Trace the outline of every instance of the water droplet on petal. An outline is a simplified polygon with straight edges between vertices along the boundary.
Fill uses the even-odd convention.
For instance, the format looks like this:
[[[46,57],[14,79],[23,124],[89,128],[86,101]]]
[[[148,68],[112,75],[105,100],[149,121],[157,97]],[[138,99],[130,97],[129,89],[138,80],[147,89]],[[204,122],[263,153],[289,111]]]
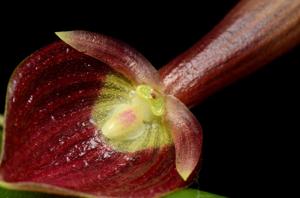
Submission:
[[[28,100],[28,103],[32,103],[33,99],[33,95],[32,94]]]
[[[94,119],[90,118],[89,121],[91,124],[96,125],[96,123]]]
[[[85,160],[82,162],[84,163],[84,167],[87,167],[89,165],[87,161]]]
[[[51,115],[51,120],[56,121],[55,116]]]
[[[111,157],[111,153],[110,152],[106,152],[103,154],[103,158],[106,159]]]

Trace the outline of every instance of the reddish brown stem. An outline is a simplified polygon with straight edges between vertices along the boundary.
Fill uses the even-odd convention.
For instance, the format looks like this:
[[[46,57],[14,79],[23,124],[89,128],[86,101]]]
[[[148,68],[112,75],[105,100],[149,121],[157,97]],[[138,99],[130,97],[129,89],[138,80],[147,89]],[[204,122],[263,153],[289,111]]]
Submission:
[[[160,71],[161,78],[166,88],[166,92],[175,96],[190,107],[200,102],[215,91],[252,72],[293,47],[300,41],[300,0],[243,0],[226,16],[222,22],[218,25],[206,36],[187,51],[162,68]]]

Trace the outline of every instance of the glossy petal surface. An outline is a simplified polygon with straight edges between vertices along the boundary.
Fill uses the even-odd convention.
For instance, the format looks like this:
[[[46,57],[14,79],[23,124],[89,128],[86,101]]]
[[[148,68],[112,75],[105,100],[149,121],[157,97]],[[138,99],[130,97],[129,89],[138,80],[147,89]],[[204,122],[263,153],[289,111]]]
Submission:
[[[177,172],[175,165],[175,150],[173,145],[166,144],[165,146],[149,148],[135,152],[121,151],[115,149],[104,140],[93,118],[93,112],[101,94],[108,76],[117,76],[125,79],[122,75],[111,69],[107,64],[74,50],[64,43],[57,42],[33,54],[20,64],[12,76],[8,89],[5,126],[5,143],[0,170],[1,181],[6,183],[10,188],[36,190],[62,194],[85,195],[100,197],[104,196],[113,197],[151,197],[160,195],[186,185]]]
[[[184,104],[174,97],[168,95],[167,102],[167,113],[166,117],[169,124],[175,146],[176,154],[176,167],[178,172],[184,180],[187,180],[192,173],[195,169],[199,162],[200,158],[202,142],[202,130],[200,125],[192,113],[188,110]]]
[[[95,58],[109,65],[117,71],[121,73],[128,78],[139,84],[147,84],[157,89],[160,89],[159,82],[159,76],[156,70],[146,58],[145,58],[138,52],[124,43],[121,42],[104,35],[99,34],[85,31],[69,31],[67,32],[57,32],[56,34],[65,42],[77,50]]]

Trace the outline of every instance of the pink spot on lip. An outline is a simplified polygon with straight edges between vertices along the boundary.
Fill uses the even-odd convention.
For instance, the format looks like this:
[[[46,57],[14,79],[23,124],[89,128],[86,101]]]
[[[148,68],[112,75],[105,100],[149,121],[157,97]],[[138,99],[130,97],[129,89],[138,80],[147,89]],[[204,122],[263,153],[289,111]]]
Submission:
[[[125,125],[126,126],[128,126],[136,120],[136,116],[134,112],[132,110],[128,110],[123,112],[122,112],[119,117],[121,123]]]

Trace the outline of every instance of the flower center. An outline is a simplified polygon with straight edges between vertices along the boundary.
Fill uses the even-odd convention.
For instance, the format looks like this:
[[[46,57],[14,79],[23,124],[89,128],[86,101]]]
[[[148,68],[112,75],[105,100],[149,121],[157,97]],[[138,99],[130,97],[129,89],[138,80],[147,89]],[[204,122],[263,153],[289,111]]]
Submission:
[[[109,74],[100,92],[100,95],[93,108],[92,114],[92,118],[99,132],[99,135],[104,138],[107,143],[119,151],[129,152],[133,152],[149,148],[158,148],[167,145],[172,144],[172,139],[169,131],[163,119],[166,109],[163,95],[148,85],[141,85],[135,86],[125,78],[119,75]]]
[[[163,98],[161,97],[159,93],[154,91],[150,86],[146,85],[138,85],[136,90],[131,93],[129,100],[125,103],[117,105],[114,108],[109,119],[105,122],[102,128],[102,133],[106,138],[116,140],[127,140],[134,139],[142,135],[143,131],[144,123],[150,122],[157,117],[162,116],[165,110]]]

